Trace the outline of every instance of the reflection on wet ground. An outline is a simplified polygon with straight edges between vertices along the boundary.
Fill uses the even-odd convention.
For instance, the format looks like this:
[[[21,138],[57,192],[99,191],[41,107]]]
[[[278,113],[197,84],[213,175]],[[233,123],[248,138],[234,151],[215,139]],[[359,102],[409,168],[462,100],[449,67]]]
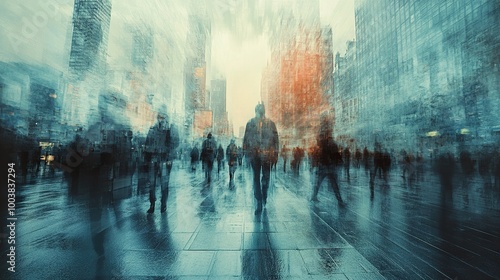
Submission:
[[[441,187],[439,179],[429,171],[411,180],[402,180],[399,170],[391,172],[387,181],[376,180],[371,196],[368,174],[362,169],[351,169],[349,184],[344,173],[339,172],[339,183],[346,207],[339,207],[333,192],[323,183],[318,196],[319,202],[309,202],[315,178],[305,166],[299,175],[289,172],[273,171],[268,205],[261,215],[254,215],[254,204],[250,169],[240,168],[236,171],[235,189],[230,190],[226,168],[209,185],[204,182],[202,172],[193,173],[178,162],[173,169],[167,213],[145,214],[149,204],[147,193],[137,182],[137,172],[133,175],[131,189],[112,201],[109,197],[91,194],[82,183],[74,190],[59,171],[53,176],[39,176],[18,187],[17,268],[16,277],[20,279],[135,279],[143,277],[205,279],[424,279],[488,279],[500,276],[500,218],[499,191],[479,175],[464,177],[459,174],[454,178],[452,189]]]

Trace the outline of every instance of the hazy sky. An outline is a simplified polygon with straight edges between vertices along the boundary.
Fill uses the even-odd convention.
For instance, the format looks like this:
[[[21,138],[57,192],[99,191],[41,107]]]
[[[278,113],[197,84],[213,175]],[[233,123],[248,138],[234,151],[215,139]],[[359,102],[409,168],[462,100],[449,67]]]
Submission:
[[[236,136],[240,126],[244,126],[248,120],[254,116],[254,107],[260,99],[260,84],[262,71],[268,62],[270,53],[268,43],[268,34],[257,34],[249,32],[232,32],[223,26],[217,25],[213,29],[212,54],[212,67],[214,71],[226,77],[227,81],[227,108],[229,117],[233,122]],[[339,52],[344,55],[346,42],[355,38],[354,25],[354,0],[343,1],[339,0],[320,0],[320,20],[322,25],[331,25],[333,32],[333,43],[334,53]],[[243,16],[238,16],[236,24],[240,27],[256,23]]]
[[[262,8],[266,0],[184,0],[118,1],[114,0],[113,4],[108,49],[108,62],[111,68],[127,68],[130,64],[131,38],[130,31],[139,26],[150,26],[155,34],[155,46],[157,53],[176,54],[170,58],[170,71],[179,71],[172,74],[173,94],[183,94],[182,68],[187,28],[187,15],[200,6],[205,5],[213,15],[211,57],[207,60],[211,62],[211,66],[208,70],[209,79],[225,77],[227,81],[227,110],[234,125],[235,133],[254,115],[255,104],[260,100],[260,83],[262,70],[269,61],[268,35],[259,23],[262,16]],[[2,0],[0,4],[0,61],[20,61],[45,64],[63,71],[67,70],[71,32],[71,19],[74,0]],[[320,20],[322,25],[330,25],[333,29],[333,42],[334,52],[345,53],[345,42],[354,38],[354,15],[353,0],[320,0]],[[273,4],[288,0],[273,0]],[[231,21],[225,21],[229,14]]]

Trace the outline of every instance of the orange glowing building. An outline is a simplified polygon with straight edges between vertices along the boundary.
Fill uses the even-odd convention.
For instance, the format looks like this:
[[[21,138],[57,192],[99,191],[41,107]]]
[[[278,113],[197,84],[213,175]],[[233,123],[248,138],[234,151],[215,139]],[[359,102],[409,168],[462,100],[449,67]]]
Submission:
[[[280,35],[280,40],[273,48],[271,60],[263,73],[261,89],[262,98],[267,108],[267,115],[277,123],[282,144],[291,145],[308,146],[316,144],[316,135],[319,128],[319,118],[322,113],[331,111],[328,100],[332,90],[332,82],[324,82],[330,79],[333,68],[331,57],[331,48],[325,48],[323,34],[318,23],[309,23],[305,24],[300,20],[288,19],[288,26],[283,26],[284,31]],[[289,22],[296,22],[296,28],[290,27]]]

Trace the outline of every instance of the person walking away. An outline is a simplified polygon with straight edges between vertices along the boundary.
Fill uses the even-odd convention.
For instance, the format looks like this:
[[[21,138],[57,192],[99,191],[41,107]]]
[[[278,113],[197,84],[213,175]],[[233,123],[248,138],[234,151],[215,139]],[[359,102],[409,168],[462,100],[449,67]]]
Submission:
[[[350,164],[351,154],[350,150],[348,146],[347,145],[343,151],[344,166],[345,168],[346,176],[348,183],[350,180]]]
[[[208,138],[203,141],[202,148],[201,157],[204,167],[205,174],[205,178],[209,184],[211,181],[211,173],[212,173],[214,158],[215,160],[217,146],[215,141],[212,136],[212,133],[208,133],[207,137]]]
[[[252,167],[253,173],[254,196],[257,201],[257,206],[255,211],[255,215],[260,214],[262,211],[263,205],[266,206],[270,177],[271,159],[279,149],[279,138],[275,123],[265,116],[265,109],[264,104],[260,103],[255,108],[255,117],[250,120],[246,125],[243,142],[243,150]]]
[[[179,137],[176,127],[168,122],[168,114],[161,112],[157,116],[157,123],[149,129],[145,144],[145,162],[147,162],[149,176],[148,177],[148,184],[150,188],[150,192],[149,196],[150,200],[150,207],[146,213],[154,213],[155,208],[157,179],[158,177],[160,178],[161,192],[161,208],[160,212],[163,213],[166,211],[166,203],[169,191],[168,187],[172,166],[172,162],[175,157],[175,150],[179,144]]]
[[[283,159],[283,171],[286,172],[286,167],[288,156],[289,149],[285,146],[287,145],[283,145],[281,152],[281,156]]]
[[[198,162],[199,158],[199,151],[196,143],[191,150],[190,154],[191,162],[191,171],[195,172],[196,170],[196,166]]]
[[[224,150],[221,144],[219,144],[219,146],[217,150],[217,161],[218,171],[217,169],[218,175],[222,166],[223,168],[222,164],[224,159]]]
[[[317,176],[317,180],[312,194],[311,201],[315,202],[319,201],[317,197],[321,184],[325,178],[328,178],[335,195],[340,206],[344,206],[345,204],[341,196],[337,180],[336,168],[342,164],[342,158],[339,152],[338,146],[334,141],[332,135],[332,130],[330,122],[325,116],[321,120],[320,129],[317,140],[318,149],[316,153],[318,166]]]
[[[357,169],[358,167],[359,169],[360,165],[362,158],[362,154],[358,147],[355,152],[355,163]]]
[[[226,150],[226,156],[229,168],[229,179],[230,177],[229,186],[231,190],[234,186],[234,174],[236,170],[238,163],[238,148],[235,143],[235,139],[231,139],[230,143],[227,147]]]

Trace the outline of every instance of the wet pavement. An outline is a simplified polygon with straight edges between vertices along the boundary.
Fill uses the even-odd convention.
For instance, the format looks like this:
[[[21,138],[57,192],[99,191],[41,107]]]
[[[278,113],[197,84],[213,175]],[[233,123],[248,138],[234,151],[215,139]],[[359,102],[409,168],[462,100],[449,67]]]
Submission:
[[[349,182],[343,170],[339,170],[339,185],[346,206],[339,206],[327,181],[323,182],[318,196],[319,202],[309,202],[314,177],[304,165],[299,173],[284,172],[278,163],[278,171],[272,173],[269,199],[262,215],[254,215],[254,203],[250,169],[238,167],[234,189],[229,189],[227,167],[209,184],[205,183],[201,167],[193,174],[185,164],[176,161],[171,176],[167,213],[159,213],[159,200],[155,214],[146,214],[149,204],[147,190],[138,181],[138,172],[132,178],[132,188],[111,202],[104,198],[97,200],[82,189],[74,191],[60,171],[51,176],[47,174],[28,179],[28,183],[17,188],[17,261],[15,274],[2,270],[0,278],[25,279],[496,279],[500,278],[500,190],[480,175],[469,176],[455,175],[453,190],[444,190],[435,175],[427,170],[410,181],[403,179],[399,169],[392,170],[387,181],[377,179],[371,192],[365,170],[352,168]]]

